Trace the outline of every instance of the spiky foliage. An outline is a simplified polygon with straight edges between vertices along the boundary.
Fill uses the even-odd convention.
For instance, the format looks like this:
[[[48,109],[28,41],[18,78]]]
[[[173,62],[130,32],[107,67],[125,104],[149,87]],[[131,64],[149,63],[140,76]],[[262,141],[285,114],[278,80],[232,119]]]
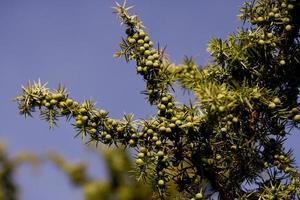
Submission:
[[[106,111],[96,109],[89,100],[81,104],[75,102],[63,91],[58,99],[58,92],[49,90],[37,83],[25,87],[23,94],[17,97],[21,113],[30,114],[38,107],[46,120],[55,122],[58,117],[75,118],[74,126],[80,135],[88,136],[88,140],[108,144],[123,145],[135,148],[138,152],[136,161],[138,178],[151,184],[161,199],[165,198],[170,184],[176,184],[179,192],[192,199],[210,198],[216,192],[220,199],[228,200],[237,199],[299,199],[300,184],[299,175],[296,169],[292,152],[284,148],[283,143],[292,128],[298,128],[300,117],[299,103],[297,99],[299,94],[300,78],[299,16],[300,10],[300,2],[295,0],[258,0],[245,3],[241,10],[240,18],[248,25],[229,36],[226,40],[214,39],[209,42],[208,49],[213,59],[212,63],[201,68],[191,59],[187,59],[179,66],[171,63],[160,48],[154,48],[154,44],[136,15],[131,15],[125,4],[116,6],[116,12],[126,29],[126,36],[120,44],[121,50],[116,53],[116,57],[124,56],[127,61],[135,60],[137,73],[142,76],[146,83],[145,93],[150,104],[157,105],[158,113],[150,119],[133,121],[131,116],[127,116],[120,120],[111,119]],[[176,81],[185,89],[194,93],[198,101],[188,105],[176,103],[170,89]]]

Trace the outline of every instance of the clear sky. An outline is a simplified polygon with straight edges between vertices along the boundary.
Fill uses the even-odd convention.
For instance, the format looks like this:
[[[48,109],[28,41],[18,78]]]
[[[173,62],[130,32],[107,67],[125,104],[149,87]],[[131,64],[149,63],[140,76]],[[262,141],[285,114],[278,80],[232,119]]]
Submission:
[[[44,82],[49,82],[48,86],[52,88],[61,83],[65,85],[73,98],[79,101],[90,98],[96,101],[98,107],[102,107],[109,111],[111,116],[118,117],[126,113],[135,113],[136,118],[149,116],[154,111],[144,100],[144,96],[139,93],[145,88],[141,77],[136,75],[134,63],[125,63],[123,59],[115,59],[113,56],[124,33],[124,29],[111,11],[115,1],[109,0],[0,0],[0,124],[0,140],[5,140],[10,153],[14,154],[24,149],[32,151],[40,155],[50,150],[56,150],[70,160],[86,160],[92,167],[91,174],[100,177],[105,177],[105,168],[98,157],[85,147],[80,139],[73,139],[74,133],[71,126],[66,124],[63,120],[59,122],[59,127],[49,131],[49,125],[37,117],[26,119],[18,115],[17,105],[11,101],[21,90],[21,86],[32,80],[40,79]],[[135,5],[134,11],[139,14],[154,41],[167,46],[167,53],[174,62],[180,63],[184,55],[194,56],[200,65],[210,61],[206,48],[207,41],[213,37],[224,37],[235,30],[241,24],[236,17],[243,0],[190,0],[186,1],[178,0],[128,0],[128,4]],[[64,200],[68,199],[77,200],[82,199],[80,191],[72,188],[65,177],[54,167],[48,163],[34,173],[29,166],[23,166],[17,175],[17,180],[22,189],[21,194],[21,200]],[[296,146],[300,136],[294,136],[287,142],[287,146]],[[299,146],[295,151],[296,157],[300,162],[300,151]]]

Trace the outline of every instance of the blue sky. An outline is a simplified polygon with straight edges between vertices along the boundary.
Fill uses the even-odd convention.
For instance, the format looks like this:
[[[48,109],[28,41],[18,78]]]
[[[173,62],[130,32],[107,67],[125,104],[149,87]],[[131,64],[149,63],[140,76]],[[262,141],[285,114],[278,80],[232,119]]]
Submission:
[[[0,0],[0,85],[1,90],[0,101],[0,139],[5,141],[11,155],[25,149],[41,155],[50,150],[56,150],[70,160],[84,160],[91,164],[91,174],[105,178],[105,168],[98,157],[85,147],[80,139],[73,139],[74,133],[71,126],[61,120],[57,129],[49,130],[49,125],[37,117],[26,119],[18,115],[17,106],[11,101],[21,90],[21,86],[32,80],[40,79],[44,82],[49,82],[48,86],[54,88],[60,83],[65,85],[73,98],[79,101],[86,99],[92,99],[96,101],[98,106],[107,109],[113,117],[119,117],[126,113],[135,113],[136,118],[150,116],[154,111],[144,100],[144,96],[139,93],[145,88],[141,77],[136,75],[134,63],[127,63],[122,59],[112,58],[125,31],[110,8],[114,6],[114,1],[106,0]],[[180,63],[184,55],[194,56],[199,64],[207,63],[210,59],[206,50],[207,41],[213,37],[224,37],[235,30],[241,24],[236,17],[243,0],[191,0],[187,1],[171,0],[149,0],[140,1],[128,0],[128,4],[135,5],[133,11],[139,14],[155,43],[162,45],[167,45],[167,53],[174,62]],[[80,191],[72,188],[67,181],[57,169],[48,163],[33,173],[30,167],[24,166],[18,171],[17,180],[22,189],[21,196],[23,200],[49,200],[82,199]],[[293,136],[287,141],[287,146],[295,146],[299,136]],[[299,147],[295,150],[296,156],[300,161],[300,151]]]

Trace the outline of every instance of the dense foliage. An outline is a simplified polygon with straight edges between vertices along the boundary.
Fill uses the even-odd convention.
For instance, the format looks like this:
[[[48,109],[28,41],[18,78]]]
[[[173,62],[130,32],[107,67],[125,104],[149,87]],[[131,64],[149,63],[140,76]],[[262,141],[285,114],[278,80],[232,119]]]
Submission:
[[[156,48],[137,16],[129,13],[129,6],[117,4],[116,9],[117,14],[126,28],[126,36],[120,44],[121,50],[114,55],[118,57],[124,56],[127,61],[135,60],[137,73],[142,76],[146,83],[145,94],[150,104],[157,106],[158,113],[150,119],[134,120],[130,114],[119,120],[110,118],[107,111],[95,108],[93,102],[89,100],[79,103],[71,99],[63,87],[51,91],[38,81],[23,88],[23,93],[16,98],[21,115],[30,115],[38,110],[42,118],[54,126],[59,118],[64,117],[72,121],[77,133],[91,142],[130,147],[136,150],[136,172],[138,181],[144,181],[153,186],[154,191],[162,199],[167,198],[169,186],[175,184],[179,192],[178,199],[207,199],[217,194],[220,199],[228,200],[237,199],[297,199],[300,195],[300,183],[299,174],[294,163],[292,151],[284,148],[283,143],[292,128],[298,128],[300,120],[300,111],[298,99],[300,82],[300,49],[299,44],[300,2],[295,0],[256,0],[243,4],[239,17],[245,21],[245,27],[240,29],[225,40],[213,38],[208,45],[208,51],[212,54],[213,62],[206,66],[200,67],[192,59],[186,58],[180,66],[169,61],[160,47]],[[185,89],[194,93],[198,101],[188,105],[176,102],[171,87],[178,82]]]

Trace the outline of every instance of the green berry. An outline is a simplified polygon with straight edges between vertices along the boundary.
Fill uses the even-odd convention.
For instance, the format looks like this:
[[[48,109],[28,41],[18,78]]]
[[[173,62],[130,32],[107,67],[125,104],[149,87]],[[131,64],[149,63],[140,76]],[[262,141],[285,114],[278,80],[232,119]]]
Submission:
[[[50,102],[51,105],[55,105],[57,102],[57,100],[53,99],[51,99]]]
[[[164,179],[163,181],[162,179],[158,181],[158,185],[160,186],[164,186],[165,184]]]
[[[110,134],[107,134],[105,137],[106,140],[110,141],[112,138]]]
[[[285,28],[286,31],[291,31],[292,30],[292,26],[290,25],[286,25]]]
[[[151,39],[147,36],[145,36],[144,40],[145,42],[149,42],[150,40]]]
[[[138,39],[139,38],[139,34],[135,33],[132,37],[134,39]]]
[[[149,47],[153,45],[150,45],[150,41],[148,45],[148,43],[144,43],[143,47],[146,49],[147,49],[151,48]]]
[[[276,7],[271,10],[275,13],[279,11],[280,10]]]
[[[87,121],[88,120],[88,116],[82,116],[81,120],[82,118],[82,121]]]
[[[129,145],[132,146],[136,144],[136,142],[132,139],[129,140]]]
[[[269,103],[268,107],[271,109],[275,109],[276,108],[276,104],[274,102],[270,102],[272,103]]]
[[[167,133],[171,133],[172,131],[170,127],[167,127],[165,131]]]
[[[159,128],[160,133],[161,132],[165,132],[166,131],[166,127],[163,126]]]
[[[238,122],[238,118],[237,117],[233,117],[232,120],[232,122],[237,123]]]
[[[94,128],[92,128],[91,130],[90,128],[90,133],[93,134],[94,134],[98,131]]]
[[[198,193],[195,195],[195,199],[198,200],[202,199],[203,198],[203,194],[202,193]]]
[[[143,39],[140,39],[136,42],[139,42],[137,43],[141,45],[145,43]]]
[[[164,111],[165,109],[166,111],[166,106],[163,104],[162,103],[159,107],[159,109]]]
[[[226,129],[228,128],[225,127],[221,128],[222,133],[223,132],[226,132],[228,130]]]
[[[47,101],[44,105],[49,108],[50,106],[51,108],[51,104],[48,102]]]
[[[164,152],[162,151],[158,151],[157,154],[158,157],[163,157],[164,156]]]
[[[271,12],[267,15],[270,17],[274,17],[275,13],[273,12]]]
[[[285,65],[286,64],[285,60],[280,60],[279,64],[281,65]]]
[[[137,41],[133,38],[128,38],[128,42],[131,44],[133,44]]]
[[[146,62],[146,66],[152,66],[153,64],[154,63],[150,60],[147,60]]]
[[[162,103],[163,102],[165,103],[169,101],[168,97],[163,97],[162,99]]]
[[[80,126],[84,123],[80,120],[76,120],[76,125],[78,126]]]
[[[298,115],[295,115],[293,119],[295,120],[293,121],[300,122],[300,114],[296,114]]]
[[[273,102],[278,105],[279,104],[281,104],[281,100],[277,97],[273,99]]]
[[[139,36],[142,38],[146,36],[146,34],[142,29],[139,33]]]
[[[218,108],[220,112],[224,112],[225,111],[225,107],[223,106],[219,106],[219,108]]]
[[[139,66],[137,68],[137,72],[139,73],[143,72],[143,67]]]
[[[290,4],[289,3],[287,7],[290,11],[291,10],[294,8],[294,5]]]
[[[265,41],[261,39],[257,42],[261,45],[265,44]]]
[[[136,163],[139,167],[140,166],[144,164],[144,161],[143,160],[139,158],[140,159],[136,159]]]
[[[264,18],[263,17],[259,17],[258,16],[257,21],[262,22],[264,21]]]
[[[149,50],[145,50],[144,55],[148,56],[151,55],[151,51]]]
[[[273,33],[267,33],[267,37],[272,38],[273,37]]]

